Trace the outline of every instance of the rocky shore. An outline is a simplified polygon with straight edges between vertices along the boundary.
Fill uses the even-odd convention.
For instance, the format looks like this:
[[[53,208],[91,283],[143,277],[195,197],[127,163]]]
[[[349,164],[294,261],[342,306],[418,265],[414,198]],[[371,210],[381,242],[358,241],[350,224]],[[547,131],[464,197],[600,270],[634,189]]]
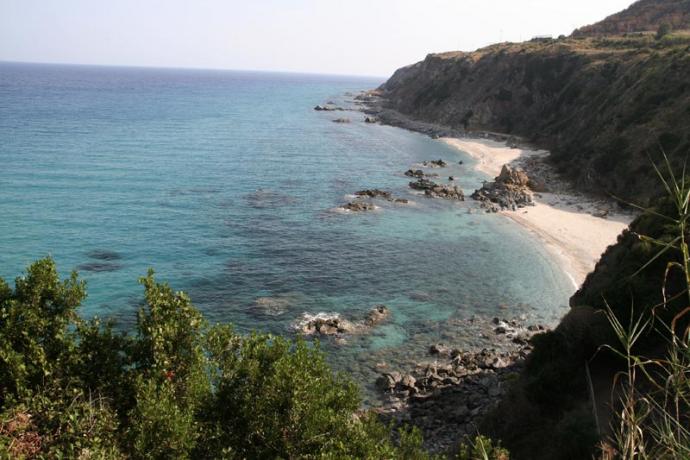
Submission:
[[[532,336],[547,331],[543,325],[526,326],[521,319],[505,320],[495,318],[490,322],[482,320],[500,349],[485,348],[478,351],[468,351],[435,343],[428,348],[429,361],[418,363],[413,370],[383,372],[376,383],[388,400],[376,410],[383,420],[398,426],[415,426],[422,431],[426,447],[431,451],[440,452],[452,450],[464,436],[476,435],[482,419],[504,396],[511,381],[520,371],[531,348],[530,341]]]

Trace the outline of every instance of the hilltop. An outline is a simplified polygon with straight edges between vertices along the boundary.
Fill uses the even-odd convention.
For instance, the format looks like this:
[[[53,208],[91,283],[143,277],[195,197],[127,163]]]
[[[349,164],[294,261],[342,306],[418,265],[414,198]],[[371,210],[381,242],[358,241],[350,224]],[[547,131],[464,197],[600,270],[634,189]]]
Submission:
[[[667,24],[674,30],[690,29],[690,0],[639,0],[621,12],[614,14],[597,23],[579,28],[572,35],[576,37],[591,36],[614,35],[635,32],[656,31],[661,24]]]

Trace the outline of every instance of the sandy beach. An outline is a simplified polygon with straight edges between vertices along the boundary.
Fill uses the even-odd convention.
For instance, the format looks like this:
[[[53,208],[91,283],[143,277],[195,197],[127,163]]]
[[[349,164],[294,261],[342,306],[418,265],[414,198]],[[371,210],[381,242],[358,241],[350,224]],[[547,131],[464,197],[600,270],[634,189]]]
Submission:
[[[586,197],[578,193],[558,187],[558,191],[550,193],[536,193],[534,198],[536,205],[515,211],[503,211],[501,214],[519,224],[537,236],[545,245],[547,249],[557,257],[576,289],[582,284],[587,274],[592,271],[600,256],[608,246],[615,243],[618,235],[625,229],[632,220],[633,216],[617,212],[611,203]],[[444,142],[468,154],[478,161],[476,169],[486,174],[492,178],[498,175],[503,165],[509,163],[519,164],[529,157],[548,155],[548,152],[521,148],[512,148],[501,142],[481,139],[442,138]],[[602,210],[606,211],[606,216],[601,218]]]

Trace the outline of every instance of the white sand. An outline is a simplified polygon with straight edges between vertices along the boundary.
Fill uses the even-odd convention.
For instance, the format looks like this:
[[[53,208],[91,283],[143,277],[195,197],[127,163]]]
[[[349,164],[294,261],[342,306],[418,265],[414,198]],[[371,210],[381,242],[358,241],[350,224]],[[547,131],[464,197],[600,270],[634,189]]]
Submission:
[[[542,193],[535,196],[536,205],[515,211],[506,211],[501,213],[530,231],[543,241],[548,250],[557,257],[576,289],[582,284],[587,274],[592,271],[600,256],[608,246],[615,243],[619,234],[628,226],[632,219],[631,215],[611,213],[604,218],[592,216],[603,202],[587,199],[574,193]],[[476,169],[493,177],[498,175],[502,166],[526,155],[543,155],[547,152],[511,148],[502,143],[480,139],[460,139],[444,138],[443,141],[459,149],[478,160]]]

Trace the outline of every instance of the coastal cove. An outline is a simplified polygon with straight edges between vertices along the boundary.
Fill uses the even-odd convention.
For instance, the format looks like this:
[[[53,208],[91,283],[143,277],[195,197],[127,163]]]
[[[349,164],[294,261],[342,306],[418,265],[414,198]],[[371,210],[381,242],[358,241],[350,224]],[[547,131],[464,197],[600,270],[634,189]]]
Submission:
[[[334,313],[357,322],[375,305],[386,304],[391,316],[366,333],[322,340],[333,367],[349,372],[365,389],[368,403],[375,403],[374,383],[382,369],[406,368],[427,357],[428,345],[438,342],[474,350],[493,345],[493,338],[467,325],[469,317],[524,317],[531,323],[553,324],[562,316],[573,288],[558,262],[536,237],[505,218],[475,209],[475,203],[432,199],[410,189],[406,169],[423,168],[445,180],[452,175],[467,196],[488,177],[474,168],[475,159],[444,143],[400,128],[366,123],[352,96],[381,82],[355,78],[231,72],[3,64],[0,132],[6,141],[0,149],[5,167],[1,176],[5,220],[0,224],[0,275],[10,281],[35,259],[51,253],[64,275],[75,268],[89,285],[82,316],[115,317],[122,328],[130,328],[143,291],[136,281],[150,266],[176,289],[185,290],[211,322],[232,322],[240,333],[256,330],[292,336],[305,314]],[[372,200],[378,210],[360,213],[341,211],[357,190],[383,188],[407,203]],[[352,110],[335,113],[312,110],[329,99]],[[423,162],[442,159],[449,165],[444,168],[424,168]],[[336,118],[350,118],[350,123],[332,123]]]
[[[596,199],[575,191],[564,182],[559,181],[555,173],[551,173],[546,186],[548,191],[538,192],[533,206],[516,211],[503,211],[501,214],[534,233],[557,259],[572,282],[574,289],[578,289],[608,246],[615,243],[618,236],[634,220],[631,212],[623,213],[613,200]],[[511,147],[505,143],[481,138],[442,138],[443,141],[469,155],[477,161],[475,168],[493,178],[499,175],[503,165],[508,164],[529,170],[529,160],[543,160],[549,152],[515,146]]]

